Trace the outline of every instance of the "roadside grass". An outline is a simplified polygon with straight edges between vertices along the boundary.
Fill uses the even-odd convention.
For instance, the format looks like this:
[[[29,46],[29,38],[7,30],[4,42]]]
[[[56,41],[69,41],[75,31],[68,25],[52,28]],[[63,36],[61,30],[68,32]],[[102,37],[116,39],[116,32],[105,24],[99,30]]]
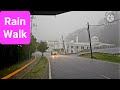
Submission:
[[[87,49],[83,49],[85,50],[81,50],[80,52],[89,52],[91,50]]]
[[[120,63],[120,56],[118,55],[105,54],[99,53],[93,53],[93,56],[96,57],[97,60],[109,61],[110,62]],[[91,58],[91,55],[89,54],[85,54],[83,55],[79,55],[82,57],[87,58]]]
[[[48,65],[49,67],[48,61],[46,57],[40,58],[42,57],[38,57],[35,59],[39,60],[37,64],[33,67],[31,71],[29,71],[26,75],[21,78],[24,79],[49,79],[49,75],[48,77],[49,73],[49,69]]]
[[[12,65],[1,70],[0,71],[0,79],[13,72],[25,65],[34,59],[34,57],[30,58],[32,59],[23,60],[25,61],[20,61]]]

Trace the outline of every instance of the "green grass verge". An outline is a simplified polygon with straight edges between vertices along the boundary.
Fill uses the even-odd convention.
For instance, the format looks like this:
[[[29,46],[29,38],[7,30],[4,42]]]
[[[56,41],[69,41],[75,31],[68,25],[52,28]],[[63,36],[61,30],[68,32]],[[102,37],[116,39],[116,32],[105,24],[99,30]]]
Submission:
[[[48,65],[49,67],[48,61],[46,57],[40,58],[41,57],[37,57],[37,60],[39,60],[37,64],[32,68],[32,70],[27,73],[22,79],[48,79],[49,71],[48,73],[49,68]]]
[[[17,62],[17,63],[12,65],[9,67],[3,68],[5,69],[0,70],[0,79],[9,74],[15,71],[28,63],[35,58],[30,58],[32,59],[28,59],[23,61]]]
[[[97,60],[109,61],[110,62],[120,63],[120,56],[116,55],[106,54],[97,53],[93,53],[93,56],[96,57]],[[82,57],[87,58],[91,58],[91,55],[89,54],[85,55],[79,55]]]
[[[85,50],[81,50],[80,52],[89,52],[91,50],[87,49],[83,49]]]

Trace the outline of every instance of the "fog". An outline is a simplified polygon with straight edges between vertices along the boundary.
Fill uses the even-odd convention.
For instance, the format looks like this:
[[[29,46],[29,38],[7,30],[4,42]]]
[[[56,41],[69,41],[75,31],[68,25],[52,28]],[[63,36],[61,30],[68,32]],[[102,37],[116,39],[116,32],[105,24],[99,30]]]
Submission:
[[[69,33],[73,33],[72,32],[85,26],[87,23],[88,21],[91,24],[98,24],[98,23],[101,19],[105,17],[105,12],[107,11],[72,11],[70,12],[69,12],[61,14],[54,16],[56,15],[34,15],[36,18],[32,20],[32,23],[34,23],[38,26],[37,27],[33,27],[32,30],[33,35],[37,38],[38,41],[43,40],[61,40],[61,36],[62,34],[65,38]]]

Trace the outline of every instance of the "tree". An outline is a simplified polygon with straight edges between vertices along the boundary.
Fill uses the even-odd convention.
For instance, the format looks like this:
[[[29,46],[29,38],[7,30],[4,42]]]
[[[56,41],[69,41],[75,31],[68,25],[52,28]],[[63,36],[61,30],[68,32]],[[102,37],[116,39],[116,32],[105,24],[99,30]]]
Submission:
[[[0,61],[0,69],[6,67],[7,67],[16,63],[20,61],[28,59],[32,57],[32,52],[33,54],[36,50],[37,40],[31,33],[31,41],[29,45],[19,45],[21,46],[15,45],[4,45],[0,44],[0,57],[4,59],[1,59]]]
[[[47,47],[47,43],[42,41],[41,41],[39,45],[38,46],[38,52],[39,50],[42,54],[42,58],[44,56],[44,52],[46,52],[46,50],[50,47]]]

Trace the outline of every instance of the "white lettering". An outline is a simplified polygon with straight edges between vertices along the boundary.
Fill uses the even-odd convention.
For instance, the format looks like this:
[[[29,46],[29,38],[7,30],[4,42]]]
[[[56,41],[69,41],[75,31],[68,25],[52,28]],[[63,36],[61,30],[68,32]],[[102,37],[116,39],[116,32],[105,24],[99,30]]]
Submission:
[[[4,37],[7,38],[7,37],[11,38],[12,34],[12,30],[11,29],[10,33],[8,29],[7,32],[4,30],[3,29],[4,35]]]
[[[12,21],[11,24],[13,25],[17,25],[17,21],[14,19],[10,20]]]
[[[20,19],[18,16],[17,19],[12,19],[9,17],[5,17],[5,25],[26,25],[26,20],[24,19]]]
[[[25,19],[21,19],[20,21],[20,25],[26,25],[26,23]]]
[[[25,30],[20,30],[17,32],[13,32],[13,30],[3,30],[4,34],[4,37],[7,38],[27,38],[26,33],[28,33],[23,31]]]
[[[26,35],[27,32],[24,32],[22,29],[22,38],[27,38]]]
[[[5,17],[5,25],[8,25],[6,24],[10,25],[10,18],[9,17]]]
[[[17,32],[13,32],[13,38],[18,38],[18,33]]]

